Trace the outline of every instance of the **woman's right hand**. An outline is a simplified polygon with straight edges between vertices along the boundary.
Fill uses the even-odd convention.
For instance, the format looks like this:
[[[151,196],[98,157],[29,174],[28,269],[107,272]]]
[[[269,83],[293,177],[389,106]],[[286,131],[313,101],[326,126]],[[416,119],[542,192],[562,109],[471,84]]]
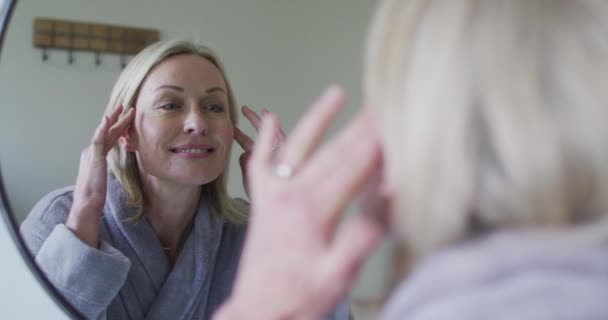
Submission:
[[[382,163],[381,142],[372,117],[368,111],[359,112],[336,136],[317,147],[334,118],[344,103],[344,93],[340,87],[332,87],[319,99],[298,123],[276,154],[273,149],[276,133],[279,129],[278,119],[272,114],[265,115],[250,161],[251,210],[246,240],[230,299],[218,311],[214,319],[320,319],[330,311],[347,293],[363,263],[379,242],[385,232],[384,225],[374,212],[362,212],[342,222],[343,213],[348,205],[379,171]],[[366,201],[363,210],[376,210],[376,202]]]
[[[117,142],[120,137],[129,127],[133,121],[136,109],[130,108],[123,117],[119,117],[124,107],[118,106],[109,116],[105,115],[95,131],[89,146],[81,152],[80,164],[73,194],[73,204],[65,224],[80,240],[97,249],[99,240],[99,221],[105,203],[107,184],[107,164],[106,157],[108,153]]]

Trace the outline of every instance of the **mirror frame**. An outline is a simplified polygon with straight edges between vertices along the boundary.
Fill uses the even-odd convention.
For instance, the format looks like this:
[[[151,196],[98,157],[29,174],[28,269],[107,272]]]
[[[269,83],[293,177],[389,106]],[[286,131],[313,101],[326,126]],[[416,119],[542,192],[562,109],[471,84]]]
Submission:
[[[50,282],[36,263],[34,258],[27,248],[19,232],[19,225],[11,208],[5,186],[2,177],[1,163],[0,166],[0,215],[7,230],[22,258],[29,270],[34,276],[46,293],[57,306],[67,315],[73,319],[84,319],[81,313],[76,310]],[[3,45],[8,26],[17,3],[17,0],[0,0],[0,54]]]

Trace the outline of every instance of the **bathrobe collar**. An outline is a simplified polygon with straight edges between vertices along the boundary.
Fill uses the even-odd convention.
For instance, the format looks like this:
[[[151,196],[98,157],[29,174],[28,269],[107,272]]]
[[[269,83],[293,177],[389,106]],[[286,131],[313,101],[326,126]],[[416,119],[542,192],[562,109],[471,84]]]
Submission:
[[[131,315],[132,318],[161,319],[186,319],[198,308],[206,308],[201,304],[207,301],[215,260],[222,236],[222,222],[211,216],[205,201],[201,197],[191,233],[186,239],[181,252],[172,269],[160,243],[147,219],[141,219],[137,222],[128,220],[135,215],[136,210],[126,205],[126,196],[120,183],[114,177],[108,180],[108,195],[105,206],[112,214],[105,219],[115,235],[124,238],[115,240],[116,247],[133,262],[126,285],[137,291],[140,308],[128,308],[134,312],[141,313],[141,310],[149,310],[147,314]]]

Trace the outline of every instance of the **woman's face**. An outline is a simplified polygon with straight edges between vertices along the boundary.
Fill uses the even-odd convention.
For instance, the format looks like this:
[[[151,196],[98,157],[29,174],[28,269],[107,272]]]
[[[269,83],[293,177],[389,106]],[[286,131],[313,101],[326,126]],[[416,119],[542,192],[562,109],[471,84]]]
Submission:
[[[129,150],[136,152],[140,173],[144,179],[154,179],[175,184],[190,186],[206,184],[216,179],[226,168],[233,137],[233,125],[230,118],[229,103],[226,83],[220,72],[211,62],[197,55],[185,54],[171,57],[156,66],[148,75],[142,84],[136,105],[136,113],[134,124],[129,133]]]

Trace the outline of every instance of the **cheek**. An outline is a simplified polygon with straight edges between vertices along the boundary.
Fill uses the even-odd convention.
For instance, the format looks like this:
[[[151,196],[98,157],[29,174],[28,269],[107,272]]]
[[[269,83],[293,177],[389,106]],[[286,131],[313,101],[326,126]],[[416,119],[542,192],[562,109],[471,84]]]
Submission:
[[[182,130],[178,123],[170,119],[166,119],[150,116],[142,116],[136,126],[137,134],[139,135],[139,139],[143,142],[161,142],[181,134]]]

